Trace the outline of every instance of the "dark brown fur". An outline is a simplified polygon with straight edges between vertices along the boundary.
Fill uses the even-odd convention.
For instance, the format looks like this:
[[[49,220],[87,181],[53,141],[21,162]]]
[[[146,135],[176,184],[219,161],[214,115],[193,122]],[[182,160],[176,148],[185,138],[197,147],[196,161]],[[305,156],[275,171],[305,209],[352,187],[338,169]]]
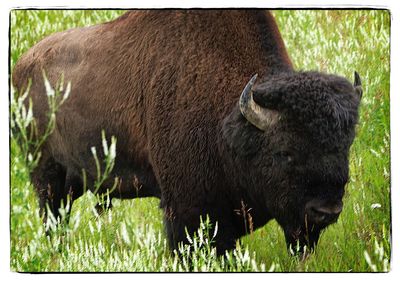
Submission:
[[[32,177],[39,194],[41,208],[48,201],[54,202],[53,211],[57,216],[59,203],[72,190],[74,200],[82,194],[81,167],[88,173],[89,187],[97,175],[89,147],[101,148],[101,129],[105,130],[107,137],[117,136],[117,160],[113,174],[120,178],[120,185],[111,197],[130,198],[148,196],[161,196],[161,207],[165,212],[165,223],[171,247],[175,248],[178,242],[185,241],[184,226],[191,232],[198,227],[200,215],[208,214],[219,227],[216,245],[219,252],[232,248],[238,238],[249,231],[243,222],[243,216],[238,215],[244,204],[249,208],[254,228],[260,227],[272,218],[283,217],[268,203],[280,201],[272,196],[275,190],[288,191],[280,185],[273,186],[269,182],[268,163],[252,163],[248,154],[260,151],[261,139],[268,137],[268,133],[279,135],[279,126],[266,133],[262,133],[243,118],[237,108],[239,95],[250,77],[256,73],[265,80],[294,72],[272,14],[259,10],[198,10],[162,11],[132,11],[109,23],[53,34],[37,44],[20,59],[13,72],[13,82],[18,89],[22,89],[31,77],[33,82],[30,94],[33,100],[34,112],[41,128],[45,125],[47,108],[42,76],[43,68],[53,85],[63,72],[66,80],[72,82],[72,93],[58,113],[56,129],[43,147],[43,157]],[[253,181],[245,181],[242,175],[254,166]],[[240,171],[237,162],[250,167]],[[344,148],[346,158],[351,137]],[[56,194],[50,200],[47,188]],[[350,122],[348,128],[354,127],[355,120]],[[269,198],[267,192],[271,192],[271,200],[264,202]],[[257,135],[249,140],[249,135]]]

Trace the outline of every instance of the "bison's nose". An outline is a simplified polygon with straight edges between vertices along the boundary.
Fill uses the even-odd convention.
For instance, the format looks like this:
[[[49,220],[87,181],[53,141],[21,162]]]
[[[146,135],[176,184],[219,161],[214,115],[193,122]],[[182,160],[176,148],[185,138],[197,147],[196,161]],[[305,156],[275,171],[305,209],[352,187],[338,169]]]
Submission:
[[[341,201],[333,203],[329,203],[325,201],[316,200],[312,200],[306,204],[306,213],[308,218],[312,223],[319,224],[329,224],[337,220],[339,215],[342,210],[343,205]]]

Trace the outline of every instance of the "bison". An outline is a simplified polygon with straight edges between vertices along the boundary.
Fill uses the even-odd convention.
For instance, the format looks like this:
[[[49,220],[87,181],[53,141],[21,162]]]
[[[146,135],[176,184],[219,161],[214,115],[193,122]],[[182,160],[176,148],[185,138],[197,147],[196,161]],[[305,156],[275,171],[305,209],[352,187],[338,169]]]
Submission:
[[[46,218],[46,203],[55,217],[59,216],[60,205],[70,196],[72,202],[83,194],[82,168],[86,171],[88,187],[92,187],[96,177],[96,168],[90,149],[94,146],[101,147],[101,132],[117,137],[117,158],[110,178],[98,192],[104,194],[114,178],[118,178],[118,188],[109,194],[111,198],[159,197],[170,248],[177,248],[178,243],[187,241],[185,229],[191,233],[199,227],[200,217],[208,215],[212,223],[219,223],[215,244],[219,254],[234,248],[237,239],[273,219],[283,228],[287,246],[299,244],[314,249],[322,230],[337,220],[343,206],[342,199],[348,178],[348,155],[355,133],[362,90],[359,76],[356,72],[354,84],[339,76],[311,71],[294,71],[272,13],[260,10],[138,10],[128,12],[112,22],[56,33],[43,39],[20,58],[13,72],[13,84],[18,89],[24,89],[31,78],[30,98],[33,102],[33,111],[39,130],[43,132],[46,125],[48,108],[42,74],[43,69],[53,85],[63,73],[65,81],[72,81],[72,94],[59,110],[54,131],[41,148],[42,158],[30,177],[37,192],[42,213]]]

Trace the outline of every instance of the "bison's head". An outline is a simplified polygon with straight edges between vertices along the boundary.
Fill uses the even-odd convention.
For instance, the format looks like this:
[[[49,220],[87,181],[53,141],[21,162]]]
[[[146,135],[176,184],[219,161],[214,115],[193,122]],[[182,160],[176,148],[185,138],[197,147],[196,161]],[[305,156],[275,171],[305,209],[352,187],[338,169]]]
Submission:
[[[275,218],[284,230],[287,244],[293,246],[297,244],[311,248],[317,243],[321,230],[336,221],[342,209],[342,199],[348,178],[348,159],[349,149],[355,134],[355,128],[358,118],[358,108],[362,94],[360,78],[356,72],[354,85],[342,77],[313,72],[295,72],[276,75],[261,84],[254,85],[256,78],[252,78],[243,91],[238,107],[224,120],[223,135],[225,144],[229,150],[230,161],[233,165],[232,176],[236,186],[243,192],[243,196],[259,207],[266,207],[265,212],[270,218]]]

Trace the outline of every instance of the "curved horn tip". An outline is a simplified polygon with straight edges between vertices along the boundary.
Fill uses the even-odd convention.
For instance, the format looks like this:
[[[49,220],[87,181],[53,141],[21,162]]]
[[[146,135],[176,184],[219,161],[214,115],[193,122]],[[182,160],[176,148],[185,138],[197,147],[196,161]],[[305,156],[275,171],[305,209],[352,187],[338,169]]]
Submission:
[[[254,76],[253,74],[253,76],[250,80],[250,84],[253,85],[255,82],[258,76],[257,72]]]
[[[354,74],[354,85],[355,87],[360,86],[361,86],[361,79],[357,71],[355,71]]]

